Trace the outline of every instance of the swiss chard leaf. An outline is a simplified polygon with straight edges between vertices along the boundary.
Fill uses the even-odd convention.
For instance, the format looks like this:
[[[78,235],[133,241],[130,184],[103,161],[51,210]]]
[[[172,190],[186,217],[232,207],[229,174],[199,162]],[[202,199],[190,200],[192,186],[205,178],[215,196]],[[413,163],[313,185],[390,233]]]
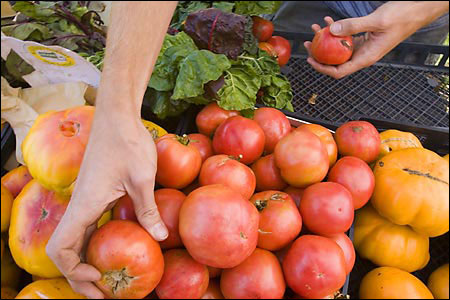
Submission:
[[[33,19],[40,21],[51,23],[56,21],[61,18],[55,15],[55,11],[52,7],[56,4],[54,2],[50,2],[42,1],[38,4],[31,1],[18,1],[11,7],[17,12],[19,12]]]
[[[282,2],[283,1],[235,1],[235,13],[245,15],[249,15],[251,16],[265,14],[272,14],[276,12],[279,8]]]
[[[34,70],[34,68],[20,57],[15,51],[11,50],[6,59],[5,64],[5,73],[7,73],[10,80],[9,81],[10,83],[14,80],[18,82],[25,82],[25,81],[22,76],[32,73]],[[2,73],[3,75],[3,71],[2,69]]]
[[[264,104],[273,107],[280,109],[284,109],[288,110],[293,111],[293,108],[291,102],[293,95],[291,88],[290,82],[288,80],[284,75],[280,74],[273,74],[271,77],[271,84],[268,86],[263,88],[263,93],[262,100]]]
[[[190,104],[184,101],[171,100],[171,92],[163,92],[148,88],[144,97],[144,101],[145,101],[149,104],[152,111],[158,118],[163,119],[167,117],[173,116],[177,116],[184,112],[188,108]]]
[[[25,40],[40,41],[50,38],[52,34],[50,30],[47,26],[41,24],[35,23],[26,23],[22,24],[13,25],[2,27],[2,31],[7,35],[21,40]]]
[[[231,1],[214,1],[212,5],[213,8],[217,8],[223,11],[223,12],[227,12],[229,13],[233,12],[234,6],[235,8],[235,3]]]

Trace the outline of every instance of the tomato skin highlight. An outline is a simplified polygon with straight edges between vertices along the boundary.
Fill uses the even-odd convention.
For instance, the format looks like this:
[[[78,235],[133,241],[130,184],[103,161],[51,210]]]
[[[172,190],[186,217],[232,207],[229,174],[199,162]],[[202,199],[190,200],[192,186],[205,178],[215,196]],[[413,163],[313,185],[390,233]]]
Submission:
[[[353,51],[353,41],[351,36],[346,36],[342,37],[331,34],[329,26],[327,26],[316,33],[313,39],[311,46],[311,54],[314,59],[318,62],[322,64],[333,65],[338,65],[342,64],[346,62],[351,58]]]
[[[259,42],[263,42],[268,40],[272,35],[274,31],[274,26],[272,22],[263,18],[257,16],[253,16],[252,18],[253,22],[252,32]]]

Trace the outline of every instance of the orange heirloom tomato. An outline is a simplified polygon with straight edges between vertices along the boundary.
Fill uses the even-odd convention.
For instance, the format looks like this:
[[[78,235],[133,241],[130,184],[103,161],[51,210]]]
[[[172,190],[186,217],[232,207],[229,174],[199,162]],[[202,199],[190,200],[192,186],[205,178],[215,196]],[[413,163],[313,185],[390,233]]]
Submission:
[[[430,276],[428,280],[428,287],[432,293],[435,299],[449,299],[449,263],[443,265],[434,271]]]
[[[38,117],[28,133],[22,144],[22,149],[24,160],[32,177],[38,180],[41,185],[50,190],[66,194],[71,194],[84,154],[85,148],[87,144],[93,119],[95,108],[91,106],[81,106],[70,109],[56,112],[52,111],[43,114]]]
[[[7,287],[1,287],[1,299],[15,299],[15,298],[17,295],[17,291],[14,290],[14,289]]]
[[[374,169],[375,181],[375,186],[371,202],[380,215],[399,225],[409,225],[417,232],[426,236],[433,237],[441,235],[449,231],[449,164],[441,157],[432,151],[422,148],[410,148],[391,152],[378,161]]]
[[[382,158],[384,156],[393,151],[409,148],[423,148],[421,143],[419,139],[413,134],[409,132],[405,132],[397,130],[390,129],[380,133],[381,145],[380,151],[378,159]]]
[[[47,243],[63,215],[69,202],[69,198],[48,190],[41,186],[36,180],[32,180],[25,186],[23,190],[15,200],[13,205],[9,235],[9,244],[12,255],[18,266],[24,269],[31,274],[46,278],[53,278],[61,276],[60,272],[47,255],[45,250]]]
[[[326,128],[320,125],[316,124],[304,124],[300,126],[299,125],[298,130],[304,130],[304,129],[308,130],[318,136],[319,138],[325,146],[326,147],[329,159],[330,167],[333,166],[337,159],[338,154],[338,150],[337,145],[330,131]]]
[[[57,278],[55,279],[50,279],[34,281],[21,290],[15,299],[87,299],[82,295],[77,293],[73,290],[65,278]]]
[[[5,249],[4,256],[4,257],[1,264],[1,286],[3,286],[10,287],[15,289],[18,288],[19,284],[20,278],[22,271],[15,263],[9,251]]]
[[[1,179],[1,183],[10,191],[14,198],[18,197],[17,196],[26,184],[32,179],[33,179],[29,172],[28,173],[28,168],[25,166],[20,166],[5,174]]]
[[[373,270],[365,275],[361,283],[359,293],[360,299],[433,299],[433,296],[424,283],[413,275],[405,271],[396,268],[388,267],[381,267]]]
[[[4,232],[8,230],[10,223],[11,212],[13,200],[13,197],[9,190],[2,184],[1,185],[1,232]]]

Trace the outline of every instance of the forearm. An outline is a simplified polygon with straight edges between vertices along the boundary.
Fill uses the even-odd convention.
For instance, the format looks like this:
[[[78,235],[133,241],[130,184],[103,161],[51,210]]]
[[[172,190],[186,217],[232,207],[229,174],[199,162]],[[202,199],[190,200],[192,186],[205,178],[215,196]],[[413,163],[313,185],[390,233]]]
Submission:
[[[113,2],[111,12],[111,24],[108,30],[108,34],[105,58],[101,81],[96,100],[97,113],[112,116],[121,116],[139,118],[143,97],[152,71],[177,2],[121,2]]]

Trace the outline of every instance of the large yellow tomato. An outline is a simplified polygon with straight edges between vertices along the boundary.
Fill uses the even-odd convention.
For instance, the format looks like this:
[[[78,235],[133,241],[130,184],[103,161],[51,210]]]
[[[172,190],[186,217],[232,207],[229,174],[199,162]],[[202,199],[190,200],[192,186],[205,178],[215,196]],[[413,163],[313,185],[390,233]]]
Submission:
[[[158,138],[167,134],[167,131],[161,127],[152,122],[143,119],[141,120],[143,124],[150,133],[151,134],[153,139],[155,140]]]
[[[376,212],[369,203],[363,208],[356,211],[354,230],[354,242],[355,248],[361,257],[370,260],[375,264],[379,266],[383,266],[396,267],[409,272],[413,272],[426,266],[430,258],[429,251],[429,238],[419,234],[406,225],[397,225],[382,217]]]
[[[50,279],[34,281],[21,290],[15,299],[86,299],[85,297],[73,291],[73,290],[65,278],[57,278],[55,279]]]
[[[375,187],[371,202],[380,215],[384,216],[392,222],[401,225],[409,225],[418,233],[431,237],[442,235],[449,231],[449,164],[441,157],[432,151],[422,148],[410,148],[392,152],[377,161],[374,171],[375,179]]]
[[[20,278],[22,271],[15,263],[11,255],[7,249],[5,249],[4,254],[4,256],[1,263],[1,286],[10,287],[16,289],[19,285]]]
[[[397,130],[390,129],[380,133],[381,143],[380,153],[378,159],[384,156],[393,151],[409,148],[423,148],[421,143],[419,139],[413,134],[409,132],[405,132]]]
[[[17,197],[17,196],[23,188],[32,178],[33,177],[29,174],[28,169],[26,166],[20,166],[5,174],[1,179],[1,184],[2,184],[10,191],[13,196],[13,198]]]
[[[18,293],[14,289],[7,287],[1,287],[1,299],[15,299]]]
[[[426,286],[418,278],[407,272],[396,268],[388,267],[381,267],[373,270],[367,274],[366,274],[361,283],[359,293],[360,299],[433,299],[433,296]]]
[[[69,198],[48,190],[43,187],[34,179],[27,184],[19,195],[14,201],[11,218],[11,224],[9,234],[9,245],[13,256],[18,266],[24,269],[31,274],[46,278],[54,278],[62,275],[47,255],[45,250],[47,243],[63,215],[69,202]]]
[[[28,133],[22,144],[22,149],[24,160],[32,177],[38,180],[45,188],[62,193],[70,194],[73,188],[75,180],[78,174],[88,140],[95,109],[90,106],[82,106],[62,111],[54,111],[48,112],[39,116]]]
[[[449,263],[443,265],[434,271],[430,276],[428,280],[428,287],[432,293],[435,299],[449,299]]]
[[[11,212],[13,200],[13,197],[9,190],[2,184],[1,185],[1,232],[4,232],[8,230],[10,223]]]

